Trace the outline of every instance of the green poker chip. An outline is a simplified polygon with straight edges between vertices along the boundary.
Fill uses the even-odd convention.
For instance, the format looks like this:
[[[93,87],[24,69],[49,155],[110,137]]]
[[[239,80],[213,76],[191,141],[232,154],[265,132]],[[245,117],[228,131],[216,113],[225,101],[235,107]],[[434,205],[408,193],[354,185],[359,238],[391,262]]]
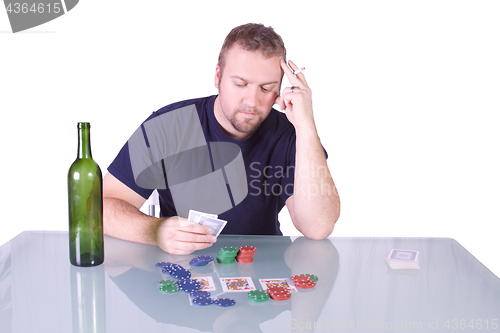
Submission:
[[[308,276],[315,282],[319,281],[318,280],[318,277],[312,274],[303,274],[307,276]]]
[[[179,291],[178,285],[176,284],[174,285],[163,285],[159,287],[160,292],[165,293],[174,293]]]
[[[233,258],[238,254],[239,250],[238,248],[234,247],[222,247],[219,252],[218,257],[233,257]]]
[[[217,262],[221,264],[230,264],[235,263],[236,260],[233,258],[228,259],[226,258],[222,258],[222,259],[218,257],[217,258]]]
[[[177,280],[161,280],[157,282],[158,286],[168,286],[177,285]]]
[[[217,262],[221,264],[230,264],[235,263],[235,258],[239,251],[239,249],[235,247],[224,247],[222,248],[221,248],[217,256]]]
[[[256,290],[252,291],[249,291],[247,295],[248,299],[249,300],[255,302],[264,302],[269,300],[270,298],[270,296],[268,292],[263,290]]]

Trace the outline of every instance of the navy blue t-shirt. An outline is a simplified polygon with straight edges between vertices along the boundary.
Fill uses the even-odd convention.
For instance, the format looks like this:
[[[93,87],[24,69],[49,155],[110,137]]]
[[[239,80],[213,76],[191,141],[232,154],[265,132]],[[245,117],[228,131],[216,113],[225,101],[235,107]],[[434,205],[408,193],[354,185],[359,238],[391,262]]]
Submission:
[[[201,126],[206,142],[227,142],[234,143],[240,148],[245,168],[248,187],[248,193],[244,199],[225,212],[219,214],[219,218],[228,222],[222,233],[229,234],[281,235],[278,214],[285,204],[286,200],[293,194],[293,188],[295,165],[295,129],[283,112],[272,109],[269,115],[262,123],[260,127],[245,140],[237,140],[230,137],[222,130],[214,115],[214,102],[217,96],[189,100],[176,103],[166,106],[151,115],[142,126],[149,120],[183,108],[194,106],[199,118]],[[123,147],[108,169],[111,174],[138,194],[147,199],[151,194],[153,190],[140,187],[136,184],[129,154],[129,141]],[[161,216],[178,216],[170,189],[167,183],[167,188],[158,190],[160,201]]]

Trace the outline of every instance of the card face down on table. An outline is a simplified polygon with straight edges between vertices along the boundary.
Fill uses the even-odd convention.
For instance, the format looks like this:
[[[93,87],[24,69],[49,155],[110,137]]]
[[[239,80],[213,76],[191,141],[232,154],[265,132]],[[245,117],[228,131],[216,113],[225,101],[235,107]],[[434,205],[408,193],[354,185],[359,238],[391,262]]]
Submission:
[[[391,269],[420,269],[418,260],[419,256],[419,252],[417,251],[397,249],[392,249],[389,253],[384,259]]]

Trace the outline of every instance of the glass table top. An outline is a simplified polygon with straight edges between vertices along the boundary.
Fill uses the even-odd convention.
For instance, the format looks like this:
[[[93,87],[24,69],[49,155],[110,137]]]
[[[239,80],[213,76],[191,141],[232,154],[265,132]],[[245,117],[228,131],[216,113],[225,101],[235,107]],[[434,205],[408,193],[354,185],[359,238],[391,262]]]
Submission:
[[[167,254],[155,247],[123,241],[109,237],[105,238],[105,263],[95,268],[77,268],[69,263],[68,232],[26,231],[0,247],[0,332],[234,332],[349,331],[369,332],[414,330],[419,331],[500,331],[500,280],[458,243],[454,240],[445,238],[333,238],[317,241],[302,237],[262,236],[219,236],[219,240],[210,248],[183,256]],[[291,299],[284,301],[271,300],[260,303],[249,301],[246,291],[224,292],[221,278],[247,277],[259,289],[263,289],[260,279],[283,279],[303,273],[315,274],[319,278],[316,287],[291,292]],[[160,292],[156,282],[170,278],[154,265],[159,262],[173,262],[190,270],[192,276],[209,281],[213,299],[227,297],[237,301],[233,307],[201,306],[193,304],[189,294],[182,292],[168,294]],[[198,255],[210,255],[215,258],[222,246],[256,246],[253,263],[220,264],[214,261],[205,266],[190,266],[189,261]],[[419,270],[391,270],[384,259],[393,248],[419,251]]]

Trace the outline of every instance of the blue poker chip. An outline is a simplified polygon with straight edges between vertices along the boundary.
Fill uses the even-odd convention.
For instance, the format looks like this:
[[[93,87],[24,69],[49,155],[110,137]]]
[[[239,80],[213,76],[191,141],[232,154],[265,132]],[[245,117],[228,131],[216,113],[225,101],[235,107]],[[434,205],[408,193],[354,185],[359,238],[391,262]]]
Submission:
[[[214,260],[214,259],[212,256],[208,255],[201,255],[203,256],[198,256],[195,258],[191,260],[189,264],[193,266],[202,266],[206,265],[210,262]]]
[[[184,270],[184,266],[183,268],[182,266],[178,264],[171,263],[165,268],[169,271],[171,271]]]
[[[189,293],[199,290],[201,286],[200,283],[194,280],[190,279],[186,279],[178,281],[179,289],[179,290]]]
[[[214,304],[214,300],[212,298],[206,297],[197,297],[192,300],[193,304],[201,306],[205,306],[209,305]]]
[[[163,269],[171,265],[173,263],[167,262],[159,262],[154,265],[158,268],[162,268]]]
[[[183,269],[181,270],[177,270],[170,272],[170,275],[175,278],[181,280],[186,279],[190,279],[191,277],[191,272],[187,270]]]
[[[219,298],[214,301],[214,305],[215,304],[222,307],[228,307],[233,306],[237,303],[236,302],[234,299],[224,298]]]
[[[208,291],[198,290],[190,293],[190,295],[192,298],[203,297],[210,297],[211,295],[212,294]]]

